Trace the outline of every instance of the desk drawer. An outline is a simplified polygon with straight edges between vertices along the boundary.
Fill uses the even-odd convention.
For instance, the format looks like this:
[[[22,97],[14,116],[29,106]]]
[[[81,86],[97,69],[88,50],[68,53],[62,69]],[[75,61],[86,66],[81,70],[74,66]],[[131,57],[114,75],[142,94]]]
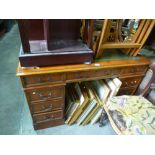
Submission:
[[[39,123],[34,123],[34,128],[35,130],[47,128],[51,127],[65,124],[65,120],[63,119],[56,119],[58,120],[47,121]]]
[[[124,88],[120,89],[117,95],[117,96],[126,95],[133,95],[135,92],[137,87],[131,87],[129,88]]]
[[[107,69],[101,69],[95,70],[76,72],[71,72],[67,73],[67,78],[66,76],[67,81],[70,81],[68,82],[79,80],[79,81],[93,79],[97,78],[95,79],[101,78],[99,79],[104,78],[106,78],[115,76],[119,76],[120,72],[121,72],[121,68],[118,68],[114,69],[111,68]]]
[[[25,91],[28,101],[30,102],[45,101],[50,100],[54,98],[64,98],[64,96],[65,86],[52,86],[54,87],[50,86],[52,87],[43,87],[31,89],[26,89]]]
[[[139,76],[135,77],[123,78],[120,78],[120,79],[122,83],[122,84],[121,88],[131,87],[138,86],[143,77]]]
[[[64,109],[64,98],[59,98],[61,99],[55,99],[47,101],[44,101],[38,102],[34,104],[30,104],[30,106],[32,114],[33,114],[41,113],[50,112],[54,110]]]
[[[94,77],[94,78],[97,77],[103,77],[107,78],[108,77],[119,76],[120,72],[121,72],[121,68],[114,68],[116,69],[112,68],[107,68],[109,69],[104,69],[100,70],[102,69],[94,70],[90,71],[90,74],[89,74],[91,78]]]
[[[88,71],[81,71],[77,72],[71,72],[67,73],[67,78],[66,76],[67,81],[71,81],[78,80],[86,79],[90,77],[90,72]]]
[[[50,74],[34,75],[22,77],[22,79],[24,87],[30,87],[38,85],[43,85],[51,83],[60,83],[64,81],[64,75],[63,73],[60,73],[56,74]]]
[[[147,71],[148,67],[149,66],[132,66],[130,67],[124,67],[121,72],[121,75],[126,75],[133,74],[133,75],[141,73],[142,74],[143,74]]]
[[[61,110],[57,111],[51,112],[40,114],[35,114],[33,115],[33,119],[34,123],[39,124],[37,123],[42,123],[52,121],[59,120],[64,118],[64,112]]]

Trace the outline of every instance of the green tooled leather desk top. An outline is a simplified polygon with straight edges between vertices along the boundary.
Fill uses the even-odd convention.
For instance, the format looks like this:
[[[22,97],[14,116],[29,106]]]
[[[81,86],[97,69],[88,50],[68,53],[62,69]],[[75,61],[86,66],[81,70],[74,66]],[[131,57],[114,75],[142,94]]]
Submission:
[[[139,60],[140,58],[140,56],[129,56],[124,53],[120,51],[108,51],[108,50],[104,52],[102,57],[100,58],[95,59],[95,62],[107,61],[120,60]]]

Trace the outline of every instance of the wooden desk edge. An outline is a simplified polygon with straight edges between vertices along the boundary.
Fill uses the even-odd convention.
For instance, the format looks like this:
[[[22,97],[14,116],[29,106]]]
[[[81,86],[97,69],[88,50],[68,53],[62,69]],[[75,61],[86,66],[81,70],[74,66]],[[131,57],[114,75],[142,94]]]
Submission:
[[[132,66],[135,62],[135,66],[144,65],[149,65],[151,62],[151,60],[145,57],[140,57],[140,59],[136,60],[115,60],[111,61],[95,62],[91,64],[77,64],[67,65],[55,66],[35,68],[24,68],[20,66],[20,63],[19,63],[16,74],[18,76],[26,76],[30,75],[43,74],[56,73],[71,72],[80,71],[101,69],[108,68],[113,68],[122,67],[127,66],[125,67]],[[123,62],[125,61],[126,63]],[[136,62],[138,61],[139,63]]]

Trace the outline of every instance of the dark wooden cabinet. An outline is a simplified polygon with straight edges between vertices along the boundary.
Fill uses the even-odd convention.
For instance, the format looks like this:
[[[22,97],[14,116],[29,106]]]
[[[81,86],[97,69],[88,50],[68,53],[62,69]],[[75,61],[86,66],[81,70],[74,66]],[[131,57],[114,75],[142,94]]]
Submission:
[[[89,48],[91,48],[92,33],[93,25],[91,20],[85,20],[85,24],[82,24],[82,20],[78,19],[58,19],[30,20],[26,19],[28,20],[18,20],[19,29],[21,38],[22,46],[19,57],[20,62],[22,67],[45,66],[70,64],[83,63],[91,63],[93,60],[93,51]]]

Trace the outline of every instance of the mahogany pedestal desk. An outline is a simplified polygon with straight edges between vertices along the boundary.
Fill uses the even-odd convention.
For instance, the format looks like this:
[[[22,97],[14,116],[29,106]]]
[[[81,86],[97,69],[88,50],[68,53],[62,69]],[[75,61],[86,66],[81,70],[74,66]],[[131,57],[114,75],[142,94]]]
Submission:
[[[93,80],[98,79],[104,79],[108,78],[117,77],[122,81],[122,85],[118,95],[130,95],[134,94],[141,81],[145,74],[150,64],[150,60],[144,57],[140,57],[136,59],[124,60],[117,60],[109,61],[95,62],[91,64],[82,64],[68,65],[47,67],[35,68],[23,68],[19,66],[17,69],[17,76],[19,76],[21,80],[23,88],[30,110],[33,119],[34,129],[38,129],[47,128],[53,126],[64,124],[65,118],[64,114],[65,104],[65,85],[68,83],[83,81]]]

